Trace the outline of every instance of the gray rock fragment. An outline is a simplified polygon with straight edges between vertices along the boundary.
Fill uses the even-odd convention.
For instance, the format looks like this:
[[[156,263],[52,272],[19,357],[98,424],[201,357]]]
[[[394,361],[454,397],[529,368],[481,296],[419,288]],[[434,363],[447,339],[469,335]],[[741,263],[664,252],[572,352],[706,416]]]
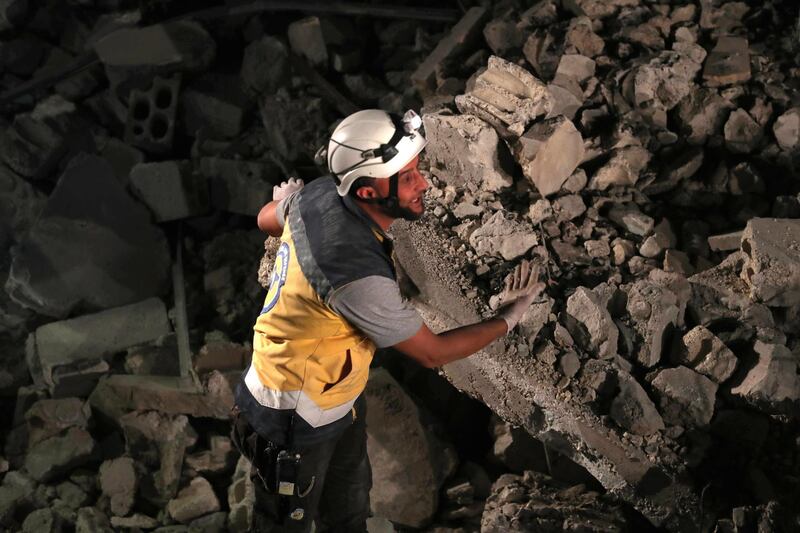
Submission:
[[[228,508],[230,509],[228,517],[228,529],[233,533],[246,533],[252,530],[253,526],[253,509],[255,501],[255,487],[250,476],[251,463],[244,456],[240,456],[230,484],[228,490]]]
[[[586,206],[581,196],[577,194],[572,194],[557,198],[553,203],[553,210],[556,217],[560,222],[568,221],[577,218],[586,212]]]
[[[585,327],[589,335],[590,344],[588,348],[599,358],[610,358],[617,354],[617,344],[619,332],[603,302],[595,292],[584,287],[578,287],[574,293],[567,299],[567,313]]]
[[[29,407],[25,414],[25,419],[28,426],[28,445],[32,446],[51,437],[56,436],[66,429],[73,427],[88,429],[89,420],[91,415],[89,405],[79,398],[63,398],[59,399],[45,399],[39,400]]]
[[[63,317],[79,304],[96,310],[132,303],[160,293],[168,280],[170,259],[166,241],[161,230],[151,224],[149,212],[129,196],[116,178],[110,165],[102,158],[84,155],[75,158],[60,179],[40,217],[14,254],[6,290],[15,301],[46,316]]]
[[[115,459],[107,460],[100,465],[99,474],[99,483],[102,493],[109,498],[111,512],[116,516],[125,516],[130,513],[134,505],[138,486],[138,479],[133,460],[129,457],[120,457]]]
[[[0,228],[8,228],[10,239],[16,242],[22,241],[26,232],[32,227],[46,204],[46,197],[29,183],[5,166],[0,164]],[[0,229],[0,247],[4,246],[4,238]]]
[[[457,96],[455,100],[460,112],[477,116],[494,126],[500,135],[505,138],[518,137],[522,135],[530,123],[537,118],[548,114],[552,106],[550,94],[545,85],[524,68],[496,56],[491,56],[488,61],[487,69],[468,82],[466,94]]]
[[[75,527],[76,533],[113,533],[110,524],[109,518],[101,511],[95,507],[84,507],[78,510],[76,518]]]
[[[707,239],[708,241],[709,248],[714,251],[732,251],[740,248],[743,232],[742,230],[729,233],[709,236]]]
[[[708,425],[714,413],[717,385],[706,377],[684,366],[661,370],[651,383],[659,398],[659,407],[665,423],[687,427],[704,427]]]
[[[796,403],[800,398],[800,378],[797,373],[798,367],[797,359],[786,346],[766,343],[756,340],[753,349],[757,357],[755,365],[748,369],[746,374],[742,381],[731,389],[731,394],[741,398],[752,405],[771,411],[780,411],[786,404]]]
[[[615,204],[608,214],[609,218],[616,224],[622,227],[627,231],[636,235],[645,236],[651,233],[655,224],[654,220],[649,216],[642,213],[635,204]]]
[[[536,234],[530,226],[506,218],[502,211],[498,211],[493,215],[479,228],[472,233],[469,238],[470,245],[474,248],[477,254],[483,256],[499,256],[509,262],[523,255],[534,246],[538,244],[538,239]]]
[[[342,45],[346,40],[345,35],[329,20],[311,16],[292,22],[289,26],[287,32],[289,41],[292,51],[308,60],[312,65],[325,68],[328,64],[329,58],[328,46],[333,45]]]
[[[748,223],[742,236],[741,250],[746,254],[746,261],[740,277],[746,281],[749,288],[750,296],[753,300],[762,302],[769,306],[790,307],[800,304],[800,220],[793,219],[752,218]]]
[[[495,130],[488,124],[479,118],[469,115],[459,115],[453,116],[434,114],[425,114],[423,118],[428,141],[426,154],[432,166],[436,167],[437,175],[447,183],[454,186],[465,186],[470,190],[475,192],[484,190],[497,191],[511,185],[513,180],[501,163],[501,158],[508,155]]]
[[[800,107],[795,107],[790,109],[780,116],[773,125],[773,132],[779,146],[785,151],[790,152],[796,151],[800,146]]]
[[[590,179],[588,188],[598,190],[605,190],[612,186],[626,186],[635,185],[639,178],[640,174],[648,164],[652,156],[650,152],[641,146],[637,145],[630,145],[613,151],[610,160],[599,169]]]
[[[735,355],[723,342],[704,326],[698,325],[683,336],[683,350],[680,350],[675,362],[689,367],[707,376],[719,385],[730,378],[737,367],[738,361]]]
[[[203,76],[190,83],[184,90],[181,96],[180,115],[180,122],[188,136],[197,137],[199,129],[215,137],[230,138],[239,135],[250,119],[252,104],[243,91],[239,76],[215,73]]]
[[[25,469],[33,479],[39,482],[46,482],[66,473],[90,461],[95,448],[95,443],[91,436],[86,430],[72,426],[64,434],[47,439],[30,448],[25,458]]]
[[[694,87],[693,80],[702,66],[690,56],[676,51],[662,51],[660,54],[645,64],[636,68],[633,73],[633,104],[640,113],[655,125],[665,129],[667,125],[667,118],[666,113],[673,108],[685,97],[690,94]]]
[[[583,138],[570,120],[562,116],[536,123],[518,139],[515,151],[516,158],[522,167],[524,174],[536,187],[542,196],[547,196],[557,192],[584,158]]]
[[[713,136],[721,134],[729,111],[733,106],[728,100],[719,95],[718,90],[705,88],[697,88],[678,104],[678,115],[680,119],[682,132],[686,134],[687,143],[697,146],[702,145]]]
[[[647,436],[664,429],[664,423],[655,405],[641,386],[631,375],[626,372],[618,371],[618,377],[620,390],[611,403],[610,415],[614,421],[627,431],[636,435]]]
[[[737,109],[731,113],[724,127],[724,135],[726,146],[732,151],[738,153],[751,153],[760,145],[763,140],[763,127],[758,124],[744,109]]]
[[[592,22],[588,16],[577,16],[571,20],[566,34],[564,38],[565,44],[565,51],[569,53],[576,52],[587,57],[592,58],[596,57],[603,53],[605,46],[604,40],[594,32]]]
[[[185,161],[167,161],[156,163],[142,163],[133,167],[130,173],[130,184],[133,191],[151,210],[157,223],[187,218],[204,213],[209,208],[208,185],[205,179],[201,176],[192,172],[189,162]]]
[[[668,336],[678,324],[680,313],[678,298],[674,293],[649,279],[642,279],[633,283],[628,290],[627,309],[634,323],[636,330],[643,339],[635,355],[636,360],[644,366],[650,368],[657,364],[661,359],[665,342]]]
[[[288,52],[285,45],[278,39],[269,35],[265,35],[258,40],[251,43],[245,48],[240,75],[244,91],[251,96],[256,97],[264,93],[274,93],[288,82],[290,71]]]
[[[702,76],[705,84],[710,87],[716,87],[747,82],[751,76],[749,46],[746,37],[723,36],[718,39],[714,49],[707,55]]]
[[[262,161],[249,161],[216,157],[204,157],[200,159],[199,172],[209,180],[209,192],[212,206],[217,209],[250,216],[256,216],[262,207],[271,200],[273,185],[280,183],[281,174],[279,169],[275,166]]]

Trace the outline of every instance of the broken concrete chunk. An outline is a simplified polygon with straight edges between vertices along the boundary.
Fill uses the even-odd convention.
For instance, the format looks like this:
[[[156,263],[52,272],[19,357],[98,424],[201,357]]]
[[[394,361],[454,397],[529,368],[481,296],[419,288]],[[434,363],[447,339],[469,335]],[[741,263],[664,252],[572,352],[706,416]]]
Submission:
[[[762,143],[764,131],[762,127],[743,109],[737,109],[731,113],[724,127],[724,136],[726,145],[732,152],[741,153],[751,153]]]
[[[244,91],[249,95],[254,98],[264,93],[274,93],[289,81],[290,69],[288,53],[285,45],[278,39],[269,35],[265,35],[258,40],[251,43],[245,48],[240,75]]]
[[[293,52],[305,58],[314,66],[327,68],[329,58],[328,45],[342,45],[345,41],[344,37],[330,21],[315,16],[311,16],[292,22],[289,26],[287,31],[289,42]]]
[[[449,185],[466,187],[473,192],[486,190],[495,192],[514,183],[512,177],[503,167],[502,159],[510,156],[493,128],[479,118],[469,115],[456,115],[424,114],[423,119],[428,142],[426,149],[426,155],[432,166],[437,168],[437,175]]]
[[[130,172],[130,184],[133,191],[152,211],[157,222],[163,222],[183,219],[202,214],[209,209],[208,186],[207,181],[202,176],[194,174],[188,161],[168,161],[157,163],[144,163],[136,165]]]
[[[571,78],[580,83],[584,83],[595,75],[596,62],[591,58],[578,54],[564,54],[561,58],[556,73],[556,78],[563,76]]]
[[[642,213],[635,204],[615,204],[608,213],[609,219],[629,232],[643,237],[650,234],[653,230],[655,223],[651,217]]]
[[[129,457],[120,457],[115,459],[107,460],[100,465],[99,474],[99,483],[102,493],[110,499],[110,509],[114,516],[125,516],[130,513],[135,502],[136,493],[138,486],[138,479],[133,460]]]
[[[251,113],[251,103],[242,90],[241,83],[238,76],[216,73],[199,78],[194,81],[184,89],[181,99],[180,112],[182,126],[187,135],[194,137],[200,129],[216,137],[224,137],[228,138],[237,136],[247,124],[248,119]]]
[[[564,38],[565,44],[565,51],[569,53],[576,52],[587,57],[592,58],[596,57],[603,53],[605,45],[603,39],[594,32],[591,20],[587,17],[579,16],[571,20],[567,32]]]
[[[714,251],[730,251],[739,249],[741,242],[743,231],[737,231],[718,235],[709,236],[707,240],[710,249]]]
[[[502,16],[492,20],[484,26],[483,33],[484,38],[487,44],[494,54],[500,56],[504,56],[510,51],[520,48],[525,40],[526,36],[524,32],[507,16]]]
[[[465,50],[479,39],[487,12],[486,8],[477,6],[468,10],[445,38],[440,40],[435,48],[411,75],[411,80],[417,89],[424,94],[432,92],[436,87],[436,73],[442,69],[443,64]]]
[[[650,152],[641,146],[631,145],[613,151],[611,159],[599,169],[595,173],[590,179],[588,187],[595,190],[605,190],[613,186],[626,186],[635,185],[639,178],[640,174],[648,164],[652,156]]]
[[[61,399],[43,399],[36,402],[26,411],[25,418],[28,428],[28,445],[32,446],[51,437],[56,436],[66,429],[73,427],[88,429],[91,412],[89,404],[78,398],[65,398]]]
[[[493,125],[501,136],[505,138],[521,136],[532,121],[541,116],[548,114],[552,106],[550,94],[545,85],[524,68],[496,56],[491,56],[488,61],[487,69],[468,82],[466,94],[457,96],[455,100],[460,112],[475,115]]]
[[[153,298],[138,303],[68,320],[47,324],[38,328],[31,336],[33,344],[32,349],[27,355],[29,367],[34,378],[49,387],[56,387],[62,379],[61,375],[64,371],[74,367],[80,368],[86,364],[134,345],[154,340],[170,331],[170,326],[165,307],[161,300]]]
[[[386,370],[377,369],[371,373],[364,393],[367,401],[367,446],[373,470],[374,483],[370,495],[373,510],[377,514],[409,527],[419,527],[428,522],[437,510],[439,489],[455,468],[452,449],[435,437],[430,428],[423,423],[418,407]]]
[[[751,298],[770,306],[791,307],[800,304],[800,220],[793,219],[752,218],[748,223],[742,236],[741,248],[747,257],[741,276],[747,283]]]
[[[635,354],[636,360],[645,367],[650,368],[656,365],[661,359],[665,343],[668,337],[679,322],[680,311],[678,298],[673,292],[648,279],[643,279],[635,282],[628,288],[627,310],[642,341]]]
[[[704,326],[698,325],[683,336],[683,342],[684,350],[680,351],[676,362],[691,367],[696,371],[706,375],[715,382],[719,384],[729,379],[737,367],[738,361],[735,355],[723,342]]]
[[[168,414],[186,414],[191,416],[227,419],[233,404],[233,392],[228,378],[217,371],[212,371],[201,377],[201,389],[199,390],[181,378],[157,376],[112,375],[101,379],[89,398],[91,406],[112,419],[118,418],[130,410],[141,410],[156,409]],[[235,372],[230,375],[231,381],[241,373]]]
[[[567,313],[581,324],[588,332],[590,341],[589,350],[599,358],[610,358],[617,354],[617,344],[619,332],[603,302],[595,292],[585,287],[578,287],[574,293],[567,299]]]
[[[109,69],[133,69],[152,68],[191,71],[201,70],[209,66],[216,54],[216,43],[199,23],[186,20],[180,20],[161,24],[157,24],[140,28],[121,28],[110,33],[94,43],[94,49],[102,63]]]
[[[583,106],[584,102],[583,94],[578,84],[570,78],[565,77],[559,80],[561,85],[553,83],[548,84],[547,88],[550,93],[552,100],[552,104],[551,109],[546,118],[550,118],[561,115],[570,120],[574,119],[576,112]],[[566,84],[568,87],[561,86]]]
[[[748,40],[743,37],[723,36],[718,39],[714,48],[707,56],[702,75],[706,85],[710,87],[717,87],[747,82],[751,76],[750,60]]]
[[[556,216],[559,221],[567,221],[575,219],[585,213],[587,208],[581,196],[577,194],[573,194],[557,198],[553,203],[553,210]]]
[[[681,130],[687,135],[686,139],[688,143],[696,146],[705,144],[709,138],[722,133],[724,125],[727,119],[727,111],[733,107],[729,101],[721,96],[715,89],[699,88],[694,90],[678,104],[678,116],[681,122]]]
[[[176,129],[176,116],[180,84],[180,78],[177,74],[171,77],[155,76],[149,87],[145,88],[135,87],[130,91],[124,137],[125,141],[146,151],[158,154],[166,154],[171,150]]]
[[[309,160],[313,160],[314,155],[320,146],[328,140],[324,132],[328,131],[328,123],[322,112],[322,102],[320,98],[308,99],[289,98],[279,90],[278,95],[265,94],[259,101],[261,120],[267,135],[267,145],[274,151],[286,160],[293,161],[303,156],[307,156]]]
[[[651,383],[659,398],[660,410],[665,422],[671,425],[690,427],[704,427],[708,425],[714,413],[715,398],[718,385],[706,377],[684,366],[661,370]]]
[[[589,256],[593,258],[599,258],[608,257],[611,253],[611,248],[607,240],[588,240],[584,242],[584,246]]]
[[[773,126],[773,132],[777,141],[779,146],[784,150],[790,152],[797,150],[800,146],[800,107],[795,107],[787,111],[778,118]]]
[[[528,37],[523,47],[523,54],[538,76],[546,80],[552,79],[555,73],[561,57],[563,53],[564,43],[560,35],[545,29],[536,29]]]
[[[4,0],[0,5],[0,31],[4,31],[12,29],[25,23],[29,12],[29,4],[28,0]]]
[[[47,316],[64,317],[77,305],[98,309],[108,308],[134,302],[160,293],[164,287],[169,273],[169,254],[163,232],[149,222],[150,214],[129,196],[113,174],[113,170],[102,157],[77,156],[61,177],[40,217],[14,254],[6,290],[16,302]],[[93,191],[93,196],[88,196],[85,191]]]
[[[228,530],[234,533],[246,533],[253,530],[253,510],[255,499],[255,486],[250,476],[251,464],[244,456],[240,456],[238,461],[230,484],[228,490],[228,507],[230,510],[228,517]]]
[[[72,426],[63,435],[52,437],[41,442],[30,448],[25,458],[25,469],[33,479],[41,483],[50,481],[91,460],[95,447],[95,443],[91,436],[86,430]]]
[[[557,192],[584,158],[583,138],[570,120],[563,116],[559,116],[535,124],[518,139],[515,149],[516,158],[522,167],[524,174],[536,187],[543,197]]]
[[[543,199],[539,199],[533,203],[530,207],[528,214],[533,224],[538,224],[550,217],[553,216],[553,210],[550,201]]]
[[[731,394],[739,397],[753,405],[774,412],[780,412],[787,404],[796,403],[800,398],[800,378],[797,373],[798,367],[797,359],[786,346],[764,343],[758,340],[754,344],[753,349],[757,358],[755,364],[747,372],[741,383],[731,389]]]
[[[42,211],[46,202],[46,197],[29,183],[5,166],[0,164],[0,227],[9,228],[11,239],[16,242],[22,241],[26,232],[32,227]],[[0,247],[4,239],[0,237]]]
[[[633,76],[633,105],[641,114],[655,125],[663,128],[667,128],[667,118],[666,113],[673,108],[694,89],[693,79],[702,66],[689,56],[675,51],[662,51],[660,54],[645,64],[634,69]]]
[[[230,212],[251,216],[256,216],[262,207],[271,200],[273,185],[280,182],[280,169],[263,161],[248,161],[236,159],[228,159],[216,157],[205,157],[200,159],[199,170],[201,174],[209,180],[210,199],[214,208]]]
[[[184,487],[179,493],[177,497],[169,501],[167,505],[167,511],[172,518],[177,521],[185,524],[200,516],[219,511],[220,507],[220,503],[210,483],[204,477],[196,477],[191,480],[188,486]]]
[[[38,120],[28,114],[20,114],[15,117],[10,127],[5,128],[0,140],[0,156],[6,164],[15,172],[26,178],[37,180],[47,177],[56,167],[67,152],[67,140],[50,121]]]
[[[493,215],[479,228],[473,232],[469,239],[471,245],[479,256],[499,256],[509,262],[523,255],[534,246],[538,244],[537,236],[531,227],[516,221],[507,219],[502,211],[498,211]]]
[[[660,194],[673,189],[682,181],[690,178],[695,175],[702,165],[704,160],[704,151],[700,148],[691,148],[676,154],[672,153],[659,173],[658,179],[641,187],[640,190],[646,194],[651,195]]]
[[[631,375],[626,372],[618,371],[618,378],[620,391],[611,403],[610,412],[611,418],[625,430],[636,435],[647,436],[664,429],[664,423],[655,405],[641,386]]]

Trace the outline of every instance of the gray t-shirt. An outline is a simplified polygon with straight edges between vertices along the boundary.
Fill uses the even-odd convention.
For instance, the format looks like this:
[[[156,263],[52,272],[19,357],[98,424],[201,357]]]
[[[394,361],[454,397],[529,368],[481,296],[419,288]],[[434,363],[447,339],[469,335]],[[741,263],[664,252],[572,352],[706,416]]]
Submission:
[[[335,290],[330,297],[328,304],[351,324],[363,332],[379,348],[389,347],[408,339],[418,332],[424,321],[414,307],[401,296],[399,287],[396,281],[382,276],[369,276],[349,283]],[[285,214],[296,192],[279,202],[276,211],[276,215],[281,228],[285,223]]]

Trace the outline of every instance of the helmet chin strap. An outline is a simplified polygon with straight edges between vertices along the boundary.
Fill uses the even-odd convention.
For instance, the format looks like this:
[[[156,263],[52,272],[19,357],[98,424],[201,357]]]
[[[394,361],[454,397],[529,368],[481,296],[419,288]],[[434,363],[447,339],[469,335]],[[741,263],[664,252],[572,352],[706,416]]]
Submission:
[[[396,213],[399,207],[398,188],[399,179],[396,173],[389,178],[389,191],[387,197],[372,198],[366,199],[360,198],[359,200],[366,203],[381,205],[391,213]]]

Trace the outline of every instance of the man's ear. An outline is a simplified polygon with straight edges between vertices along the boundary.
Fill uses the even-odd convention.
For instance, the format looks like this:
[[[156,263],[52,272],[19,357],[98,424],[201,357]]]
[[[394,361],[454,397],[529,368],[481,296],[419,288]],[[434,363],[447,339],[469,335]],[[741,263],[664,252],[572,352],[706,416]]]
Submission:
[[[371,186],[369,185],[365,185],[360,187],[356,192],[357,199],[363,199],[367,200],[377,198],[378,194],[376,190]]]

